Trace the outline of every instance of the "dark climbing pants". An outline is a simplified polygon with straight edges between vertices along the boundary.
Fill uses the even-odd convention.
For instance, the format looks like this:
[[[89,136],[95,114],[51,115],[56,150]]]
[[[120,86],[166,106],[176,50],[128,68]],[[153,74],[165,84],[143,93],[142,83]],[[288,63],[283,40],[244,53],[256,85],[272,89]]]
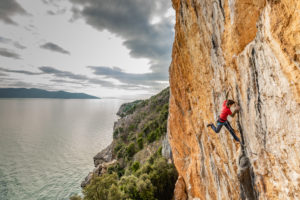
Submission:
[[[223,125],[227,128],[230,133],[236,141],[240,142],[239,138],[235,135],[235,132],[228,121],[222,122],[221,123],[218,119],[217,123],[217,127],[216,128],[214,124],[211,125],[211,128],[217,133],[219,133]]]

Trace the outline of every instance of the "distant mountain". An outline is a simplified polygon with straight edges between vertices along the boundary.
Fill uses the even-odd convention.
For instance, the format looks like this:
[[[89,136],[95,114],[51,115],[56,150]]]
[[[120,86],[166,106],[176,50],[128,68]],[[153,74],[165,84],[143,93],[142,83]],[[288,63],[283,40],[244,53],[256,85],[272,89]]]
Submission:
[[[66,99],[100,99],[97,97],[93,96],[82,93],[71,93],[63,91],[49,91],[40,89],[30,88],[32,89],[20,88],[0,88],[0,98],[47,98]]]

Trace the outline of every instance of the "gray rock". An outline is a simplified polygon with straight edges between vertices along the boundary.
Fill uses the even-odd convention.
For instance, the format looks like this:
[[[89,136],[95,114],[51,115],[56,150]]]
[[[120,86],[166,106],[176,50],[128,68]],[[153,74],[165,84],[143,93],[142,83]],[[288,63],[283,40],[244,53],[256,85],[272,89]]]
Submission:
[[[93,174],[91,171],[86,178],[82,181],[81,186],[83,188],[90,183],[91,180],[93,176]]]
[[[162,144],[162,156],[166,158],[168,161],[169,162],[173,162],[172,153],[171,147],[169,143],[168,136],[168,132],[164,138],[163,137]]]
[[[94,158],[94,164],[96,168],[99,164],[105,163],[103,162],[108,162],[112,161],[112,151],[113,145],[111,142],[111,144],[100,152],[95,156],[94,156],[93,160]]]

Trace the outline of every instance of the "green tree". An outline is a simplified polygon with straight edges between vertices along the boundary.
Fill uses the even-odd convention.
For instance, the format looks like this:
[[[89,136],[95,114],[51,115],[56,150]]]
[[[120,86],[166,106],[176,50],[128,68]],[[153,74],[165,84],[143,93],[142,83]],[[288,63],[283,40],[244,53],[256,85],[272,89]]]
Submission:
[[[138,178],[133,175],[128,175],[130,176],[123,176],[119,182],[119,185],[121,189],[124,193],[125,200],[126,199],[139,199],[139,194],[137,189],[137,185],[136,184],[138,180]]]
[[[143,174],[143,175],[139,177],[137,184],[137,189],[139,193],[141,199],[146,200],[153,200],[155,199],[154,194],[155,189],[150,180],[148,175],[147,174]]]
[[[126,150],[127,156],[130,158],[134,155],[136,151],[135,149],[135,145],[133,142],[129,144]]]
[[[124,199],[123,197],[124,195],[118,187],[117,185],[113,184],[110,188],[108,194],[108,200],[119,200]]]
[[[152,166],[152,171],[149,173],[149,177],[153,185],[156,187],[155,196],[158,199],[171,199],[172,197],[175,185],[178,175],[176,170],[173,165],[168,164],[165,158],[159,156],[154,162]]]
[[[131,170],[134,172],[138,170],[140,166],[140,163],[137,161],[135,162],[131,165]]]
[[[112,173],[114,174],[104,174],[99,177],[93,177],[90,184],[85,187],[83,191],[83,193],[85,197],[84,199],[87,200],[106,200],[108,199],[109,191],[110,187],[114,184],[115,185],[117,185],[118,179],[118,177],[116,173]]]
[[[139,149],[143,149],[143,138],[141,137],[140,136],[137,140],[137,142]]]

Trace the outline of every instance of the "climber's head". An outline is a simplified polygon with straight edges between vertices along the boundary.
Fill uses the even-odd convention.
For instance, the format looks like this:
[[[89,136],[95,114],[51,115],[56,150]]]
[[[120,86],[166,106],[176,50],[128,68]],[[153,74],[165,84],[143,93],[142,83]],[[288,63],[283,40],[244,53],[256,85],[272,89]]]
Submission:
[[[233,104],[234,104],[236,103],[232,100],[227,100],[226,106],[230,108]]]

